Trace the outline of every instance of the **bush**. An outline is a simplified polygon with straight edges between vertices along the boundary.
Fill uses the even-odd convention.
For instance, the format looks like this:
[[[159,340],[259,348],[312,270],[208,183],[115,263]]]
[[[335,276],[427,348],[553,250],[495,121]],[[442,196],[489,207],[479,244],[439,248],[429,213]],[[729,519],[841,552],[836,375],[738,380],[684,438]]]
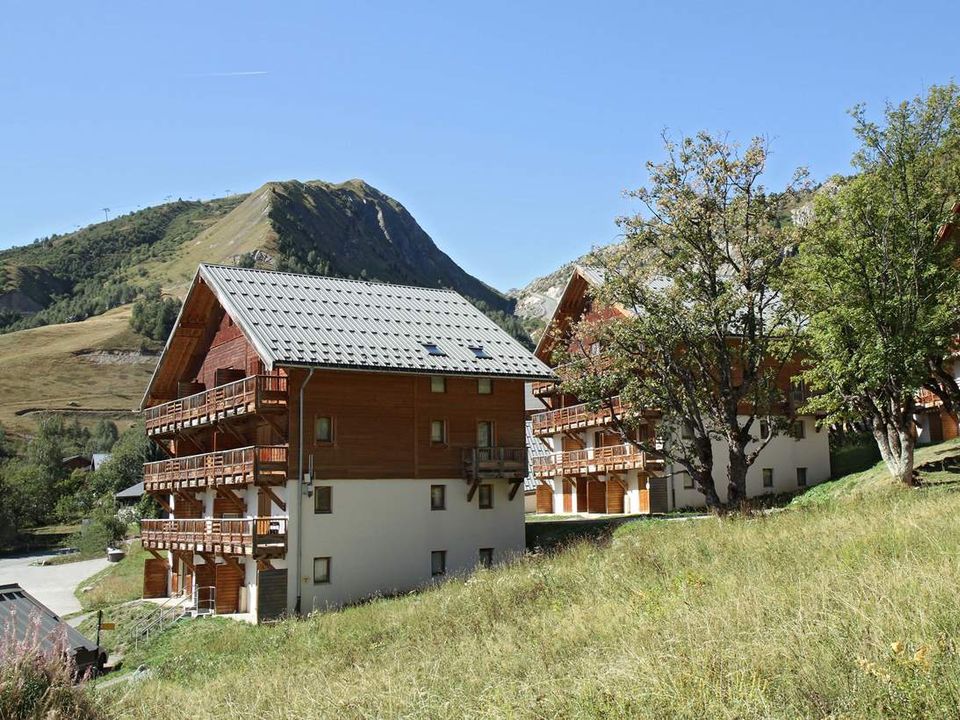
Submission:
[[[0,633],[0,718],[7,720],[38,720],[50,718],[68,718],[78,720],[97,720],[107,717],[97,707],[82,687],[75,684],[76,667],[66,650],[65,632],[51,650],[44,652],[40,644],[40,622],[37,616],[31,624],[26,637],[18,641],[13,630],[13,622],[8,622]]]
[[[126,536],[127,525],[117,514],[116,509],[112,504],[105,503],[95,511],[89,522],[70,538],[70,543],[77,548],[83,556],[95,556],[104,552],[107,548],[117,546]]]

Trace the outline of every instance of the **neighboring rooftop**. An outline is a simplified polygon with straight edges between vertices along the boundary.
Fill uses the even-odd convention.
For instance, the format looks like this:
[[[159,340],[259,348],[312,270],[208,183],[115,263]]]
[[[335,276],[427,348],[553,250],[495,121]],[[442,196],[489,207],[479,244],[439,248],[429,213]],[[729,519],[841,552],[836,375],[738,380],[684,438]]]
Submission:
[[[63,642],[82,670],[95,663],[99,652],[99,648],[58,616],[15,583],[0,585],[0,637],[7,637],[6,633],[12,631],[12,637],[17,642],[36,643],[45,653],[55,649]]]
[[[292,365],[501,376],[528,379],[545,379],[553,377],[552,371],[461,295],[449,290],[415,287],[213,265],[201,265],[197,275],[207,284],[227,312],[271,367]]]

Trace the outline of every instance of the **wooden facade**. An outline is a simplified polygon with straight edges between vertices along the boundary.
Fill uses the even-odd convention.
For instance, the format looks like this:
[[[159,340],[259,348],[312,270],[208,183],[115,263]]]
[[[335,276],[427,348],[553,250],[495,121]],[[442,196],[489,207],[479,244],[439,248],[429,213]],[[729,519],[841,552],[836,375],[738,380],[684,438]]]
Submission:
[[[170,517],[141,523],[143,547],[155,554],[146,567],[144,595],[150,597],[208,591],[219,613],[232,613],[255,604],[257,619],[279,617],[287,610],[287,568],[288,538],[287,495],[289,482],[308,470],[313,480],[463,479],[468,502],[484,479],[507,479],[512,482],[511,501],[527,473],[523,379],[479,378],[475,375],[445,375],[440,382],[425,373],[389,371],[270,366],[199,275],[189,294],[147,394],[144,413],[147,435],[166,451],[170,458],[144,465],[144,486]],[[243,603],[242,587],[257,577],[258,597]]]

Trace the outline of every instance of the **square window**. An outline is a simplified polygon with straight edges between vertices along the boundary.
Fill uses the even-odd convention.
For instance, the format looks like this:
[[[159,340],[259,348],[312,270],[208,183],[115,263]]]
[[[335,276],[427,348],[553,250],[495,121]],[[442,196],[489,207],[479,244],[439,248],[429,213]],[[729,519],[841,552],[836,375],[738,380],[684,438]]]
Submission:
[[[474,354],[476,358],[481,359],[489,359],[493,357],[488,353],[487,353],[482,345],[476,345],[474,346],[469,346],[469,348]]]
[[[434,356],[446,356],[446,354],[437,344],[433,343],[422,343],[422,345],[427,351],[429,355]]]
[[[690,440],[694,438],[694,434],[693,427],[691,423],[684,421],[681,427],[681,438],[685,440]]]
[[[761,440],[765,440],[770,437],[771,430],[769,422],[765,420],[761,420],[759,425],[760,437]]]
[[[492,379],[488,378],[478,378],[478,394],[485,395],[492,394]]]
[[[446,423],[442,420],[431,420],[431,443],[436,444],[442,444],[446,442]]]
[[[799,440],[805,438],[805,424],[803,420],[797,420],[794,424],[792,429],[792,433],[795,439]]]
[[[773,488],[773,468],[762,468],[762,483],[764,488]]]
[[[493,484],[481,484],[479,487],[479,509],[489,509],[493,508]]]
[[[330,582],[330,557],[314,557],[313,572],[313,581],[315,585],[320,584],[326,584]]]
[[[332,513],[332,486],[318,486],[314,488],[314,510],[315,514],[328,514]]]
[[[314,434],[315,442],[320,443],[333,443],[333,425],[332,418],[328,416],[317,416],[315,419],[315,430]]]
[[[445,575],[446,573],[446,550],[431,551],[431,575],[435,577]]]
[[[431,392],[436,393],[444,393],[446,390],[445,378],[442,376],[431,376],[430,380],[431,388]]]
[[[479,548],[479,564],[481,567],[488,568],[492,567],[494,550],[493,548]]]
[[[694,484],[693,479],[690,473],[686,471],[680,473],[682,481],[682,487],[685,489],[694,489]]]
[[[431,497],[430,501],[431,505],[431,510],[445,510],[445,485],[431,485]]]
[[[798,467],[796,470],[797,479],[797,483],[798,487],[805,487],[807,484],[807,467]]]

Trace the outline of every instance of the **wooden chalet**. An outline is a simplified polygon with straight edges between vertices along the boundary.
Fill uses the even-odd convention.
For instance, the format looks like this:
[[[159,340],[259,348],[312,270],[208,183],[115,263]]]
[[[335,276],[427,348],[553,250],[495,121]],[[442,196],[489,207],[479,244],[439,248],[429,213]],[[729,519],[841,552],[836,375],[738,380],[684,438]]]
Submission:
[[[505,558],[523,548],[522,498],[512,502],[527,473],[524,434],[523,382],[552,379],[554,373],[466,300],[453,292],[239,268],[201,265],[143,400],[146,434],[166,451],[169,458],[144,465],[144,486],[170,517],[142,522],[143,545],[154,555],[146,564],[144,594],[150,597],[203,592],[214,597],[218,613],[247,613],[258,619],[356,601],[366,596],[415,588],[442,576]]]

